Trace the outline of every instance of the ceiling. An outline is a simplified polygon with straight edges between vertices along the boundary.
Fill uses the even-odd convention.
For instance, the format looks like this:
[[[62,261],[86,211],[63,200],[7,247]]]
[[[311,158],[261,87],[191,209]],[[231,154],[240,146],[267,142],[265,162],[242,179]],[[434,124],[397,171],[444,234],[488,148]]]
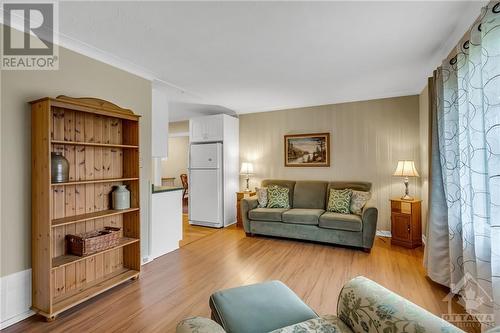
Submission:
[[[195,2],[115,2],[60,2],[60,34],[67,39],[111,56],[117,61],[140,69],[168,86],[176,107],[171,107],[171,120],[182,120],[199,113],[216,112],[218,108],[244,113],[416,94],[421,93],[427,78],[479,14],[480,7],[486,2],[446,1],[411,1],[277,2],[213,2],[209,1]]]

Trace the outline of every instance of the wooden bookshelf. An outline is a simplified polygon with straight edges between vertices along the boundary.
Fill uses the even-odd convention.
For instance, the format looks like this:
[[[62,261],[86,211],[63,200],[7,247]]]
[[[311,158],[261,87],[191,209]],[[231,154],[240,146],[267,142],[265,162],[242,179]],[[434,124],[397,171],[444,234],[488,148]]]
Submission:
[[[80,261],[89,259],[96,256],[103,254],[134,243],[139,241],[139,239],[125,237],[121,237],[118,245],[112,248],[97,252],[97,253],[86,256],[83,257],[69,254],[65,255],[62,255],[58,257],[54,257],[52,260],[52,270],[71,264],[73,264]]]
[[[106,275],[94,281],[87,283],[82,287],[72,292],[68,292],[62,297],[58,297],[54,299],[52,316],[56,315],[97,295],[127,281],[137,279],[140,272],[137,270],[122,268]],[[40,313],[44,315],[48,318],[48,314]]]
[[[72,181],[61,183],[53,183],[50,185],[54,186],[75,185],[90,184],[105,183],[120,182],[133,181],[137,181],[139,180],[138,176],[133,178],[120,178],[100,179],[96,179],[80,180]]]
[[[139,147],[135,145],[131,145],[113,144],[106,143],[86,142],[67,141],[63,140],[51,140],[51,144],[62,145],[70,145],[83,146],[98,147],[117,148],[138,149]]]
[[[98,211],[86,214],[77,215],[73,216],[69,216],[57,219],[52,220],[52,227],[55,227],[75,223],[83,222],[100,218],[109,217],[116,215],[126,214],[127,213],[137,211],[140,209],[138,208],[128,208],[130,209],[119,210],[115,210],[111,209]]]
[[[109,102],[91,98],[78,99],[60,96],[56,98],[45,98],[31,102],[32,112],[32,302],[34,310],[51,320],[59,313],[126,281],[138,278],[140,271],[140,211],[139,188],[139,117],[130,110],[123,109]],[[120,227],[120,242],[116,247],[84,257],[67,254],[65,240],[67,234],[76,234],[101,229],[107,226]],[[64,183],[52,183],[50,174],[51,152],[61,152],[70,164],[69,181]],[[120,184],[126,185],[131,194],[131,208],[124,210],[112,210],[110,197],[113,187]]]

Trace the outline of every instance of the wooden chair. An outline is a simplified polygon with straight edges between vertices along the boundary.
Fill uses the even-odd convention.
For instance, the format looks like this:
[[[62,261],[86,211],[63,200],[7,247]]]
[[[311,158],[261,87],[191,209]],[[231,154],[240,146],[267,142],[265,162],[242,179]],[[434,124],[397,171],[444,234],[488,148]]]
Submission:
[[[182,184],[183,189],[183,193],[182,198],[185,199],[187,198],[188,194],[188,188],[189,190],[188,183],[188,179],[187,174],[181,174],[180,177]]]

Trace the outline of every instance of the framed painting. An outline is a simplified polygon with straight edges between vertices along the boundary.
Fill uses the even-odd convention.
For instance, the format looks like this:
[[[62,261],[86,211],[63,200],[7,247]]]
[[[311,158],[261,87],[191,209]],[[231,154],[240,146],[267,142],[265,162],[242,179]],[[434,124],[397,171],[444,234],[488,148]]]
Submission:
[[[312,134],[285,135],[284,140],[285,163],[285,167],[330,167],[330,133],[314,133]]]

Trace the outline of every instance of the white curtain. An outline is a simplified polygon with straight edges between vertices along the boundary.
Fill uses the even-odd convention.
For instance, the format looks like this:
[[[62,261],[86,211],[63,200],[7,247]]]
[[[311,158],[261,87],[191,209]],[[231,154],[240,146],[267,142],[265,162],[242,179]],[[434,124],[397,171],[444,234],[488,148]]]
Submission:
[[[468,312],[475,314],[492,314],[496,325],[500,325],[500,98],[500,3],[496,0],[486,7],[466,38],[458,45],[454,56],[445,60],[435,74],[433,118],[435,122],[432,145],[430,210],[428,236],[425,259],[429,277],[437,282],[449,286],[453,293],[459,294]],[[486,322],[491,318],[478,316],[478,320]]]

